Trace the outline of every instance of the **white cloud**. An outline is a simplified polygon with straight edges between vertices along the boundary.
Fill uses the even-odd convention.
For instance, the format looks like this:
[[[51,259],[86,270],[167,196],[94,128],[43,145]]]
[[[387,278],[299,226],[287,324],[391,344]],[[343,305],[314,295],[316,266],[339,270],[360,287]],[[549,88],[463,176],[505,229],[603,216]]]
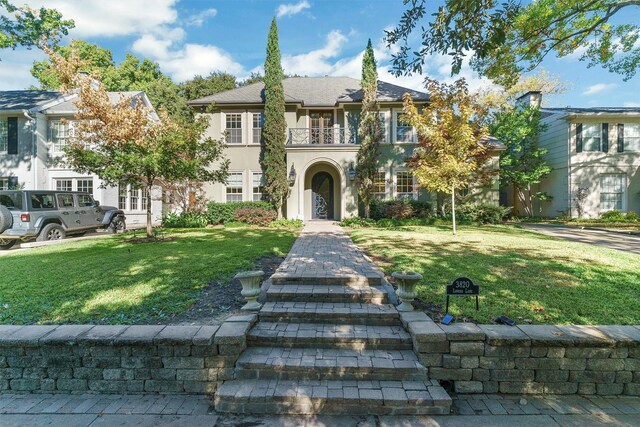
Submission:
[[[0,64],[0,90],[16,90],[27,89],[30,85],[38,86],[39,82],[30,74],[30,70],[35,60],[41,61],[45,56],[43,52],[37,49],[29,50],[24,49],[18,50],[3,49]]]
[[[640,102],[626,102],[622,105],[625,107],[629,108],[640,107]]]
[[[208,18],[216,16],[217,12],[216,8],[211,8],[203,11],[197,14],[192,15],[187,18],[186,23],[190,26],[201,27]]]
[[[177,20],[178,15],[175,6],[178,0],[88,0],[33,0],[29,2],[29,6],[36,8],[42,7],[53,8],[61,12],[65,19],[73,19],[76,27],[69,31],[72,38],[81,38],[101,36],[110,37],[138,34],[155,31],[158,27],[173,23]]]
[[[340,53],[344,44],[347,40],[347,37],[337,30],[333,30],[327,35],[325,47],[303,54],[295,55],[284,55],[282,58],[282,65],[285,73],[303,75],[319,75],[330,74],[334,66],[329,60],[337,57]]]
[[[297,14],[301,12],[305,9],[307,9],[311,7],[310,3],[306,0],[304,0],[296,4],[283,4],[279,5],[276,11],[276,17],[291,16]]]
[[[599,83],[588,87],[585,91],[582,92],[582,95],[586,95],[585,96],[597,94],[605,91],[613,89],[617,87],[617,84],[613,83]]]

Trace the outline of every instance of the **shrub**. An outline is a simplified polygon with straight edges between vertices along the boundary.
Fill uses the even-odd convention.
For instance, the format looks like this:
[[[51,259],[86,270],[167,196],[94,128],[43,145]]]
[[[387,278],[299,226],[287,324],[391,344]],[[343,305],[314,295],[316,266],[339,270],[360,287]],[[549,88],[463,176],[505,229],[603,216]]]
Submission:
[[[640,216],[638,213],[631,211],[626,213],[626,218],[628,221],[639,222],[640,222]]]
[[[287,219],[283,218],[272,221],[269,225],[269,227],[274,228],[286,228],[295,229],[302,228],[304,224],[303,220],[297,219]]]
[[[386,218],[396,219],[419,218],[426,218],[430,217],[430,210],[431,206],[428,202],[424,202],[413,200],[408,200],[405,199],[401,200],[381,201],[377,200],[371,203],[371,217],[376,220]]]
[[[248,206],[244,207],[239,207],[233,211],[233,221],[262,226],[267,226],[276,219],[277,213],[271,208],[267,208],[255,206]]]
[[[234,211],[240,208],[247,207],[256,207],[273,210],[273,206],[269,203],[264,201],[258,201],[256,202],[236,202],[224,203],[212,202],[207,205],[208,216],[210,224],[219,224],[234,221]]]
[[[208,223],[208,216],[205,214],[188,212],[180,214],[170,213],[162,218],[162,226],[168,228],[204,228]]]
[[[470,203],[460,205],[456,206],[456,213],[461,221],[469,221],[484,224],[494,224],[502,222],[510,213],[512,208],[486,204]]]
[[[367,219],[358,217],[351,217],[341,221],[340,225],[344,227],[360,228],[365,227],[370,227],[376,225],[376,221],[371,219]]]
[[[616,210],[613,210],[602,213],[600,217],[603,220],[610,222],[635,222],[640,221],[640,217],[637,213],[632,211],[628,212],[623,212]]]

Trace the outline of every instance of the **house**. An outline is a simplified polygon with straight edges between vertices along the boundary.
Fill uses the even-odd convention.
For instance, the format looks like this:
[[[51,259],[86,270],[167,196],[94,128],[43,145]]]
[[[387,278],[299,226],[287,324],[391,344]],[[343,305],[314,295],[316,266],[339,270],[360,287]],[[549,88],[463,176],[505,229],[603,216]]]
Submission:
[[[359,146],[357,130],[363,95],[359,80],[346,77],[291,77],[283,81],[285,96],[285,117],[287,125],[286,160],[291,193],[283,209],[284,216],[291,219],[341,219],[357,215],[358,211],[357,189],[354,183],[356,156]],[[230,172],[226,184],[212,184],[205,187],[206,198],[218,202],[227,202],[261,200],[264,195],[260,155],[262,148],[261,132],[263,124],[264,84],[260,82],[198,99],[189,102],[199,113],[207,116],[209,121],[207,136],[217,139],[225,137],[228,147],[225,153],[230,161]],[[375,198],[385,200],[406,198],[427,201],[431,200],[431,195],[419,187],[411,171],[406,167],[405,159],[411,156],[417,145],[417,135],[415,129],[402,121],[402,99],[404,93],[409,93],[418,106],[429,102],[427,94],[380,81],[378,85],[378,98],[384,131],[379,170],[375,180]],[[479,195],[480,200],[498,204],[498,185],[495,181]],[[493,152],[492,167],[497,167],[497,151]],[[500,149],[499,143],[491,146],[494,151]]]
[[[83,191],[91,193],[103,205],[117,206],[125,211],[128,225],[146,224],[146,201],[144,191],[130,186],[112,187],[104,187],[102,181],[95,175],[80,174],[65,166],[63,148],[73,132],[73,119],[76,109],[74,102],[78,95],[47,91],[18,90],[20,91],[0,91],[0,190],[16,188],[48,190]],[[151,103],[144,92],[110,92],[109,96],[114,104],[124,97],[131,97],[144,103],[147,107],[152,108]],[[153,199],[152,206],[153,218],[155,222],[160,222],[162,211],[162,201]]]
[[[603,107],[581,108],[545,108],[541,109],[542,118],[541,122],[545,127],[539,136],[539,145],[548,149],[546,159],[554,171],[534,190],[547,193],[552,198],[548,201],[536,203],[534,211],[545,216],[569,215],[596,218],[606,211],[616,210],[640,213],[640,108]],[[530,92],[521,97],[523,102],[539,106],[541,98],[540,92]]]

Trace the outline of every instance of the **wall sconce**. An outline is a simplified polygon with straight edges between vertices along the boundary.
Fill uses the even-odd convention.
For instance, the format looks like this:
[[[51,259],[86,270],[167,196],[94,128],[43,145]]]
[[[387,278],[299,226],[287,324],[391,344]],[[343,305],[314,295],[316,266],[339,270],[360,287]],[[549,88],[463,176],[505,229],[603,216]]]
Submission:
[[[297,176],[294,166],[294,164],[292,164],[291,169],[288,176],[288,182],[289,186],[293,186],[295,182],[296,178],[296,174]]]
[[[356,173],[355,167],[353,162],[350,162],[348,172],[348,176],[350,181],[352,181],[355,179]]]

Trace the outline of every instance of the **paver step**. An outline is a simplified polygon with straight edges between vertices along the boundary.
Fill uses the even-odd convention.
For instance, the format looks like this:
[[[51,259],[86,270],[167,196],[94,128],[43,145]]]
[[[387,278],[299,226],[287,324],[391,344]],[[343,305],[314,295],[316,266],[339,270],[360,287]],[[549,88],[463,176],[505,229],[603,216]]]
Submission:
[[[265,380],[234,380],[225,382],[218,390],[214,399],[216,411],[247,414],[256,413],[290,414],[373,415],[410,415],[449,414],[452,400],[442,387],[430,381],[333,381],[329,380],[311,381]]]
[[[307,302],[353,302],[383,304],[388,302],[386,290],[365,285],[273,285],[266,292],[267,301],[284,301]]]
[[[305,348],[265,347],[249,347],[241,355],[236,363],[236,377],[246,379],[320,380],[324,379],[331,380],[427,380],[427,369],[420,364],[413,350],[360,350],[338,349]]]
[[[247,343],[251,346],[274,346],[287,347],[338,348],[359,350],[368,349],[386,349],[399,350],[404,349],[409,350],[413,349],[411,335],[401,326],[381,326],[338,324],[258,322],[249,332],[247,336]]]
[[[312,269],[307,275],[303,272],[295,274],[280,271],[276,271],[270,278],[273,284],[278,285],[364,285],[377,286],[382,283],[382,275],[375,272],[364,274],[342,273],[332,273],[328,270],[319,272]]]
[[[400,325],[399,314],[393,305],[387,304],[352,303],[293,302],[292,302],[266,302],[259,313],[259,321],[270,322],[309,323],[365,324],[370,325]]]

